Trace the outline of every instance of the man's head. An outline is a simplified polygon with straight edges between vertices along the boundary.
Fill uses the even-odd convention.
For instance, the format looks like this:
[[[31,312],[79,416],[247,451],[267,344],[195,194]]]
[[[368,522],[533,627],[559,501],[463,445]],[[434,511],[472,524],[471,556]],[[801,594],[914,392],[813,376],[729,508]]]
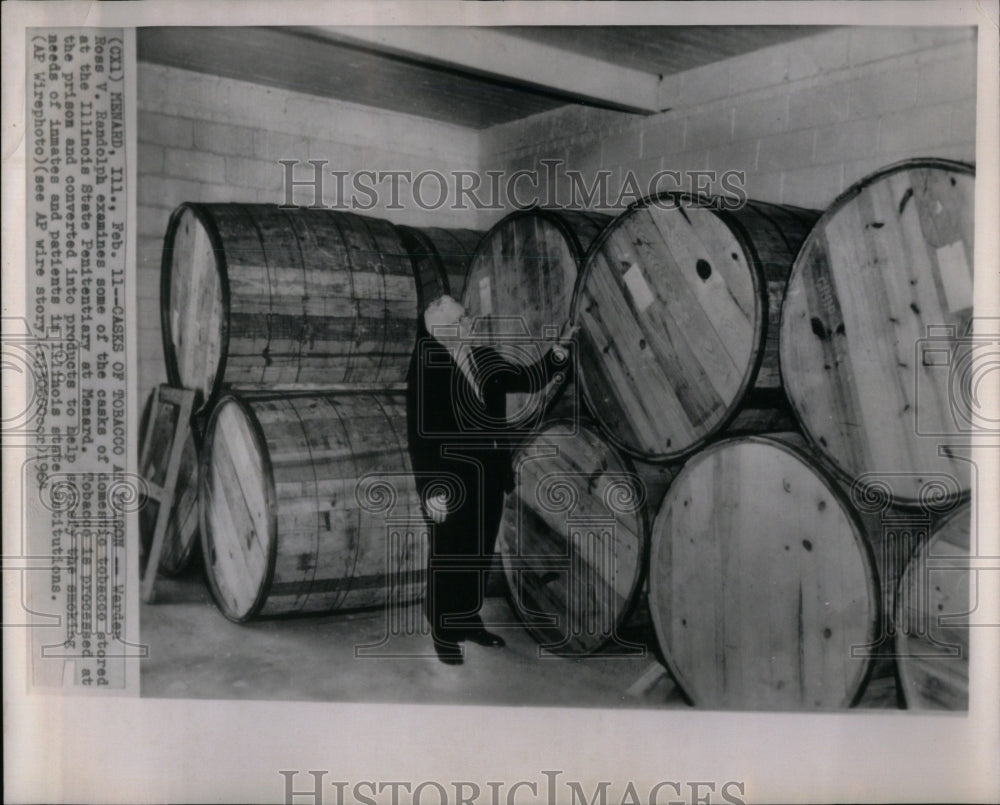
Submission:
[[[436,328],[457,325],[466,313],[465,308],[460,303],[450,296],[445,294],[432,301],[427,307],[424,314],[424,322],[428,332],[433,333]]]

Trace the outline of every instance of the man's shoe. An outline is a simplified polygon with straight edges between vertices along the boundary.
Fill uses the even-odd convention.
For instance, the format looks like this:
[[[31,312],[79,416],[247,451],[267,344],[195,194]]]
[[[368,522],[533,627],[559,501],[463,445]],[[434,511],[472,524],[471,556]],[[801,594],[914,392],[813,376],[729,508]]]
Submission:
[[[438,638],[434,638],[433,643],[440,662],[450,665],[462,665],[464,660],[462,651],[457,642]]]
[[[506,642],[503,638],[496,634],[489,632],[484,627],[478,627],[466,631],[465,638],[479,645],[491,648],[502,648],[506,646]]]

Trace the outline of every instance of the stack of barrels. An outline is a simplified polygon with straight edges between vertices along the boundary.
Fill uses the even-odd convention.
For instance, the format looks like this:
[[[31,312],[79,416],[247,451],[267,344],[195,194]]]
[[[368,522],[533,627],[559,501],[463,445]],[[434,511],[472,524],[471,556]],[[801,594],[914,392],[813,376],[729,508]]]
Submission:
[[[975,415],[971,356],[973,168],[946,160],[918,159],[888,167],[853,186],[822,212],[749,201],[734,210],[718,200],[670,194],[643,199],[609,222],[588,249],[575,284],[569,318],[577,328],[576,389],[581,404],[571,422],[552,413],[525,440],[516,457],[517,487],[507,501],[500,542],[514,605],[542,646],[554,652],[626,651],[621,631],[646,591],[657,643],[673,679],[696,706],[744,709],[827,709],[848,706],[881,684],[909,707],[962,706],[966,699],[968,633],[954,625],[965,606],[968,574],[942,572],[939,556],[967,552],[970,511],[967,433]],[[555,332],[561,319],[551,310],[546,323]]]
[[[406,602],[422,596],[428,542],[406,445],[405,378],[414,348],[422,304],[442,293],[456,292],[481,232],[397,227],[384,220],[331,210],[285,209],[272,205],[185,203],[174,212],[166,234],[161,273],[161,309],[164,351],[170,384],[196,391],[195,431],[201,434],[200,460],[184,466],[183,488],[197,490],[201,544],[209,586],[219,607],[231,620],[244,621],[263,615],[320,612]],[[175,498],[175,507],[188,503],[188,494]],[[185,515],[185,540],[194,524]]]
[[[427,538],[407,454],[403,385],[424,305],[444,291],[461,300],[476,324],[472,335],[530,373],[554,343],[574,334],[573,362],[508,397],[505,427],[520,440],[513,456],[515,488],[507,497],[497,544],[511,604],[530,633],[552,654],[636,653],[622,632],[636,610],[647,612],[666,669],[694,705],[738,709],[830,709],[854,704],[879,680],[911,707],[962,707],[967,699],[967,631],[940,617],[965,611],[969,573],[940,573],[941,557],[958,564],[969,548],[969,431],[975,419],[972,289],[974,169],[962,163],[916,158],[881,170],[852,186],[823,211],[672,193],[645,198],[615,217],[582,211],[531,209],[512,213],[486,233],[405,227],[341,212],[244,205],[182,205],[171,219],[163,257],[162,308],[165,352],[171,383],[197,390],[204,427],[198,483],[201,541],[212,592],[227,617],[322,611],[413,599],[421,594]]]

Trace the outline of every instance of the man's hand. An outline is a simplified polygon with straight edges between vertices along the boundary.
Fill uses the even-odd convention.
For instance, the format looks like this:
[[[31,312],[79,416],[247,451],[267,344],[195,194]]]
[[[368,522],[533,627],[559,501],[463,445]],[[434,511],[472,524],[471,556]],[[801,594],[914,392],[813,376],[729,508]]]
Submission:
[[[579,331],[579,325],[575,324],[571,321],[567,321],[560,334],[557,343],[552,348],[554,357],[559,361],[563,361],[567,359],[570,352],[574,348],[576,335]]]
[[[435,523],[439,524],[443,523],[448,513],[447,503],[448,499],[447,495],[443,492],[435,492],[428,496],[425,501],[425,509],[429,518]]]
[[[563,327],[559,337],[559,343],[565,343],[572,342],[575,338],[580,329],[580,325],[571,320],[567,320]]]

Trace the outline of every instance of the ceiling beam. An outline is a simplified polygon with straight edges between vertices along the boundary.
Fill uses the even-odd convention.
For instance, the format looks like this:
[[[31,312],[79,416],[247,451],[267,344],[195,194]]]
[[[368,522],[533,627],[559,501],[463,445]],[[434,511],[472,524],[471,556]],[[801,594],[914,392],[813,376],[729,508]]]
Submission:
[[[347,26],[298,28],[298,32],[331,41],[458,71],[562,96],[575,101],[617,110],[648,114],[662,111],[659,98],[660,76],[536,42],[488,28],[448,27]]]

